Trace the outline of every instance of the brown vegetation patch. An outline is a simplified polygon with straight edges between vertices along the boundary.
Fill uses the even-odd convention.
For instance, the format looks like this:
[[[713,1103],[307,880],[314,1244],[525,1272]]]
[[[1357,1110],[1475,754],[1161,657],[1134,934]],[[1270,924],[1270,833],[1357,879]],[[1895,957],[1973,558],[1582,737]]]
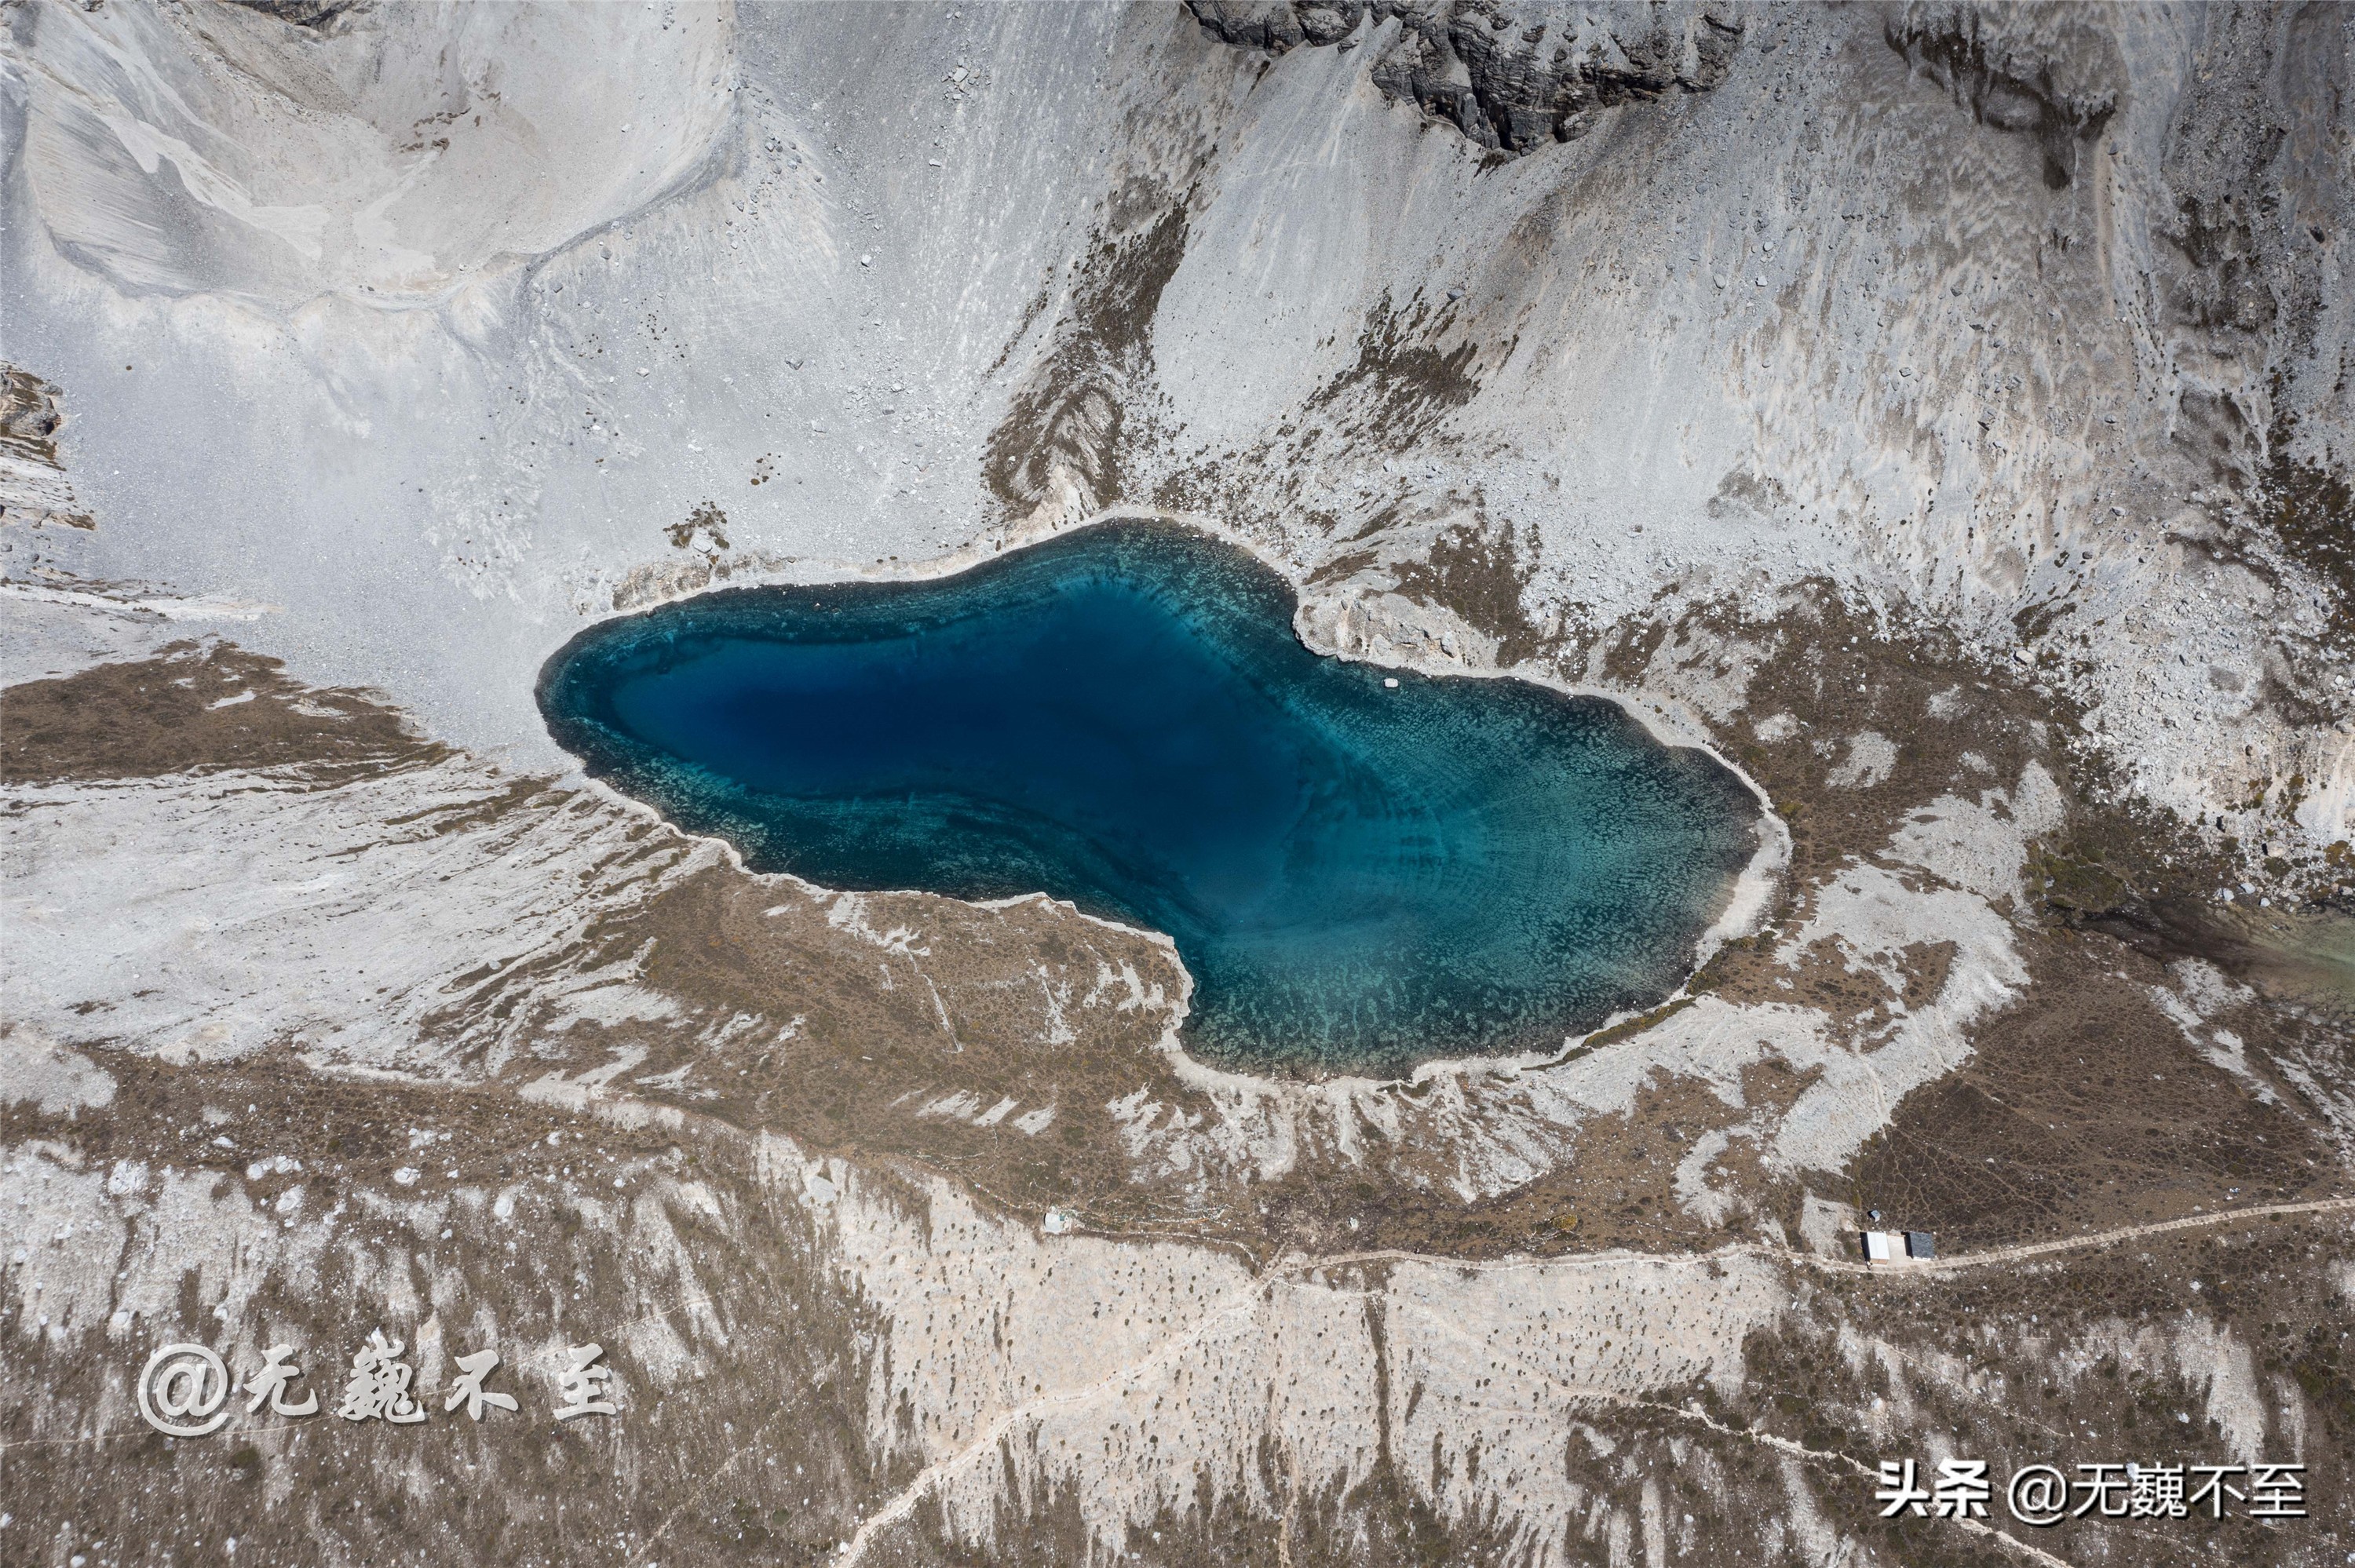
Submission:
[[[2286,417],[2275,423],[2268,443],[2271,454],[2258,488],[2264,508],[2259,518],[2286,555],[2322,581],[2330,589],[2329,616],[2322,637],[2343,650],[2355,643],[2355,492],[2343,475],[2320,463],[2294,458],[2289,451],[2295,437],[2295,421]]]
[[[673,547],[683,550],[692,549],[713,559],[730,547],[725,532],[729,518],[715,503],[707,499],[692,510],[684,520],[666,526],[666,535]]]
[[[1757,1091],[1744,1108],[1729,1106],[1708,1084],[1662,1074],[1637,1089],[1633,1112],[1591,1118],[1564,1138],[1569,1150],[1553,1171],[1510,1192],[1465,1202],[1452,1193],[1378,1167],[1302,1169],[1262,1189],[1264,1224],[1281,1250],[1304,1252],[1395,1250],[1454,1257],[1549,1256],[1623,1247],[1657,1251],[1690,1251],[1720,1244],[1723,1229],[1685,1212],[1675,1191],[1675,1169],[1700,1134],[1794,1100],[1804,1083],[1779,1062],[1767,1062],[1748,1074]],[[1741,1180],[1744,1161],[1737,1151],[1713,1168],[1713,1175]]]
[[[1013,399],[1007,415],[990,437],[983,468],[984,482],[1011,510],[1026,512],[1050,493],[1058,468],[1084,486],[1093,505],[1110,502],[1123,491],[1119,458],[1124,426],[1124,405],[1150,372],[1152,323],[1163,291],[1185,254],[1188,227],[1185,198],[1161,190],[1154,202],[1133,196],[1121,206],[1135,226],[1101,234],[1072,282],[1071,304],[1056,351]]]
[[[591,933],[600,951],[634,956],[645,980],[691,1012],[685,1024],[575,1026],[559,1047],[577,1071],[635,1045],[651,1053],[613,1086],[633,1095],[703,1111],[746,1128],[774,1128],[820,1150],[913,1158],[1031,1213],[1060,1204],[1113,1226],[1151,1216],[1156,1194],[1131,1182],[1106,1106],[1148,1084],[1164,1101],[1188,1101],[1159,1050],[1183,977],[1165,947],[1039,900],[991,910],[925,895],[873,895],[863,902],[867,928],[908,933],[894,950],[831,922],[829,901],[715,866]],[[488,990],[472,1004],[496,1006]]]
[[[2033,976],[2017,997],[1972,1028],[1973,1060],[1958,1073],[1913,1092],[1849,1172],[1859,1208],[1881,1207],[1894,1222],[1937,1231],[1949,1252],[2332,1191],[2337,1161],[2325,1115],[2269,1065],[2273,1054],[2324,1069],[2348,1056],[2336,1027],[2285,980],[2284,959],[2226,929],[2209,900],[2226,863],[2180,821],[2131,803],[2095,753],[2057,744],[2075,715],[2026,675],[1976,664],[1943,632],[1892,639],[1819,588],[1766,627],[1720,620],[1708,609],[1617,627],[1600,651],[1614,677],[1676,686],[1676,655],[1701,661],[1738,643],[1759,650],[1740,713],[1727,723],[1734,758],[1771,793],[1793,836],[1789,903],[1762,937],[1730,943],[1691,984],[1741,1004],[1795,1003],[1824,1011],[1835,1029],[1865,1034],[1937,995],[1955,959],[1951,943],[1920,945],[1903,953],[1896,988],[1828,939],[1785,961],[1780,937],[1806,916],[1813,889],[1855,861],[1881,863],[1892,834],[1945,795],[1977,802],[2014,788],[2028,764],[2042,766],[2064,793],[2067,821],[2030,850],[2012,938]],[[2166,963],[2201,957],[2272,994],[2231,1020],[2274,1101],[2192,1053],[2149,989],[2172,983]],[[1876,783],[1834,783],[1858,734],[1870,729],[1895,744],[1894,764]]]
[[[1521,597],[1536,573],[1534,537],[1526,558],[1509,525],[1479,529],[1462,524],[1437,538],[1424,561],[1401,563],[1397,573],[1399,591],[1411,598],[1452,609],[1476,629],[1497,641],[1497,664],[1507,669],[1540,652],[1545,642],[1542,635],[1528,618]]]
[[[96,666],[70,676],[24,683],[0,690],[0,784],[46,784],[72,779],[120,779],[231,768],[300,768],[316,784],[336,783],[358,771],[428,765],[453,755],[448,748],[415,736],[399,716],[365,692],[303,686],[286,678],[280,662],[221,643],[174,643],[154,660]]]
[[[2307,1561],[2311,1544],[2345,1535],[2355,1518],[2347,1485],[2355,1442],[2355,1383],[2339,1326],[2350,1307],[2343,1286],[2355,1236],[2344,1217],[2265,1221],[2148,1238],[2015,1267],[1985,1267],[1956,1275],[1829,1278],[1746,1345],[1744,1387],[1730,1401],[1705,1388],[1701,1398],[1729,1424],[1843,1455],[1869,1471],[1881,1460],[1926,1455],[1931,1434],[1963,1456],[1986,1460],[1996,1481],[1995,1521],[2069,1563],[2292,1564]],[[2306,1465],[2307,1520],[2268,1528],[2234,1503],[2224,1520],[2083,1518],[2030,1533],[2003,1520],[2002,1483],[2027,1464],[2055,1464],[2073,1478],[2079,1464],[2232,1465],[2242,1460],[2213,1411],[2232,1401],[2229,1367],[2245,1351],[2259,1391],[2260,1458],[2295,1452]],[[1821,1499],[1838,1527],[1873,1541],[1899,1563],[1940,1562],[1966,1540],[1926,1519],[1878,1520],[1868,1477],[1849,1474]]]
[[[2066,771],[2051,744],[2046,713],[2031,694],[1969,663],[1949,640],[1938,635],[1892,642],[1870,623],[1827,597],[1766,628],[1765,650],[1748,684],[1746,715],[1730,725],[1732,756],[1773,799],[1793,834],[1793,886],[1804,888],[1849,859],[1873,858],[1908,818],[1944,795],[1977,800],[1988,789],[2010,789],[2031,760],[2061,779]],[[1878,782],[1842,786],[1832,779],[1859,735],[1869,731],[1887,737],[1896,747],[1893,765]],[[1761,734],[1766,720],[1785,714],[1791,721]],[[1966,751],[1984,764],[1984,771],[1962,761]],[[1743,628],[1745,638],[1758,640],[1760,629]]]
[[[1344,423],[1349,433],[1386,450],[1401,451],[1428,442],[1447,413],[1471,402],[1481,390],[1476,373],[1477,345],[1466,340],[1443,347],[1449,314],[1418,296],[1401,312],[1387,295],[1369,312],[1359,336],[1358,360],[1307,399],[1306,409],[1348,409]]]
[[[2105,938],[2061,933],[2029,948],[2032,977],[2026,1002],[1997,1014],[1976,1032],[1974,1058],[1956,1073],[1906,1097],[1889,1128],[1856,1162],[1854,1188],[1858,1208],[1880,1207],[1895,1224],[1939,1232],[1942,1249],[1966,1251],[2179,1217],[2197,1212],[2332,1195],[2339,1188],[2337,1160],[2306,1117],[2291,1109],[2281,1086],[2269,1104],[2254,1086],[2198,1056],[2150,995],[2170,979],[2158,964]],[[2264,1010],[2248,1008],[2232,1021],[2253,1033],[2264,1028]]]

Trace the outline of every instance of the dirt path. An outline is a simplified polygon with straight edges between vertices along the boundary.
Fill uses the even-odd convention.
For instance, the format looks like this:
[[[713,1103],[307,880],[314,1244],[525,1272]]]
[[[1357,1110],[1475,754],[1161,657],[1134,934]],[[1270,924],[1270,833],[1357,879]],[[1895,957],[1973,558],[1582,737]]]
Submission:
[[[1412,1263],[1440,1268],[1487,1273],[1646,1265],[1670,1266],[1705,1266],[1736,1255],[1772,1258],[1829,1272],[1897,1278],[1956,1273],[1977,1267],[2081,1250],[2097,1249],[2148,1236],[2268,1219],[2355,1211],[2355,1196],[2229,1210],[1928,1260],[1900,1259],[1871,1264],[1857,1258],[1829,1257],[1780,1246],[1748,1242],[1693,1254],[1656,1254],[1633,1251],[1479,1261],[1399,1250],[1380,1250],[1324,1255],[1295,1255],[1275,1260],[1267,1272],[1279,1276],[1370,1263]]]
[[[2048,1241],[1997,1248],[1945,1258],[1869,1263],[1857,1259],[1834,1259],[1793,1252],[1787,1255],[1810,1266],[1837,1272],[1903,1277],[1955,1273],[1993,1264],[2012,1262],[2079,1250],[2099,1248],[2147,1237],[2226,1224],[2355,1210],[2355,1197],[2338,1198],[2221,1211]]]

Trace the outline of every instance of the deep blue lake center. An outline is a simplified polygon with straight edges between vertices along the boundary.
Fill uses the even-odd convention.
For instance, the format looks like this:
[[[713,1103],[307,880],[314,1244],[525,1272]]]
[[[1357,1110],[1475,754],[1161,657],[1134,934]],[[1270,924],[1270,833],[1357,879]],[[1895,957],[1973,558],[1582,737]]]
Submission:
[[[1172,938],[1196,984],[1186,1043],[1199,1056],[1245,1069],[1400,1074],[1423,1059],[1540,1049],[1675,990],[1755,846],[1756,799],[1706,752],[1665,747],[1616,705],[1509,679],[1433,678],[1316,656],[1294,637],[1289,585],[1244,552],[1177,525],[1121,523],[1079,530],[943,579],[721,591],[590,628],[543,670],[538,696],[554,736],[594,774],[693,831],[729,837],[752,866],[847,890],[921,889],[974,900],[1039,892]]]

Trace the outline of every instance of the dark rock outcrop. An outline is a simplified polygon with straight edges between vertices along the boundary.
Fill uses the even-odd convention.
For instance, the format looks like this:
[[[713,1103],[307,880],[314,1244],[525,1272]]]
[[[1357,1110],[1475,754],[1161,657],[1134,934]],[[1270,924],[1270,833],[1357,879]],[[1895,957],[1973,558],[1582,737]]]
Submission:
[[[348,13],[365,8],[369,0],[230,0],[235,4],[314,32],[327,33]]]
[[[0,450],[52,468],[60,468],[55,439],[64,420],[58,388],[34,374],[0,363]]]
[[[1187,0],[1204,28],[1229,44],[1278,55],[1303,45],[1352,47],[1354,36],[1394,20],[1400,25],[1374,62],[1370,79],[1391,100],[1410,101],[1485,147],[1513,154],[1583,134],[1589,112],[1674,91],[1706,91],[1726,79],[1743,26],[1732,6],[1714,0],[1621,0],[1617,4],[1575,7],[1505,0]]]
[[[1891,14],[1884,31],[1888,41],[1915,69],[1942,86],[1981,123],[1997,130],[2036,137],[2045,154],[2044,181],[2053,189],[2066,189],[2075,175],[2080,147],[2098,140],[2120,103],[2124,67],[2114,40],[2073,6],[2008,6],[1998,10],[1959,0],[1918,1]]]
[[[54,523],[82,529],[94,529],[95,523],[77,501],[66,475],[57,440],[65,421],[59,388],[30,372],[0,362],[0,524],[24,523],[37,527]]]

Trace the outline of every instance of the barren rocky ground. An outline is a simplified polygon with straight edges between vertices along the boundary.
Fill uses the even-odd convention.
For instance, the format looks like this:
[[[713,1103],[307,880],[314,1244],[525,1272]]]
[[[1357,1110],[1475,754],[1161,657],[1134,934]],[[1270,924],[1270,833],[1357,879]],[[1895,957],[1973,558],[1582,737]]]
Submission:
[[[1524,5],[1516,0],[1189,0],[1189,4],[410,5],[381,0],[7,0],[0,28],[0,1563],[2338,1563],[2355,1559],[2355,515],[2349,488],[2355,10],[2327,5]],[[1773,807],[1757,861],[1677,997],[1560,1048],[1380,1080],[1232,1073],[1188,1054],[1186,971],[1168,942],[1039,897],[986,906],[768,877],[580,776],[532,703],[539,664],[585,624],[719,585],[935,574],[1107,515],[1173,516],[1252,549],[1296,585],[1300,637],[1335,657],[1599,693],[1741,770]],[[2307,1517],[2016,1519],[1999,1488],[2021,1466],[2302,1465]],[[322,1411],[289,1417],[238,1390],[216,1431],[167,1437],[140,1414],[142,1365],[191,1341],[242,1377],[289,1345]],[[1879,1517],[1881,1464],[1982,1458],[1999,1486],[1987,1518]],[[423,1421],[344,1421],[337,1402],[371,1330],[400,1342]],[[1937,1263],[1865,1266],[1853,1234],[1868,1214],[1937,1235]],[[616,1411],[557,1423],[558,1370],[595,1342]],[[444,1404],[485,1345],[515,1411]]]

